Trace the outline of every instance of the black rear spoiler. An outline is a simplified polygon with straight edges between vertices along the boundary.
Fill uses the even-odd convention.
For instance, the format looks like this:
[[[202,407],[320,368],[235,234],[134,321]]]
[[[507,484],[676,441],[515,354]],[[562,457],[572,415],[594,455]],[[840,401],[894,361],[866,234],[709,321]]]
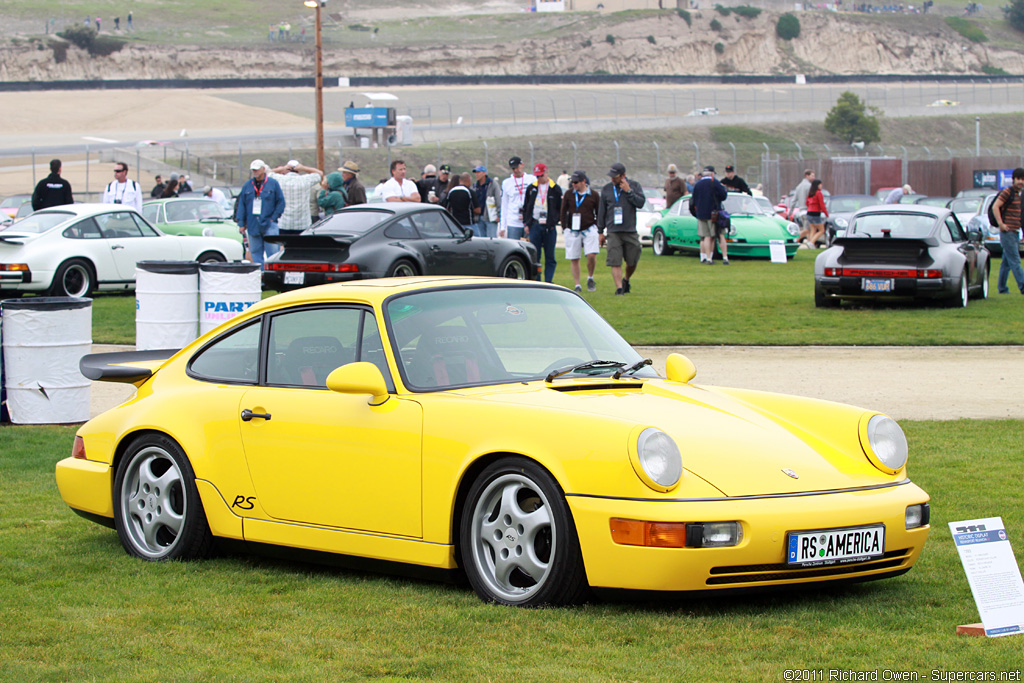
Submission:
[[[354,242],[354,237],[339,235],[316,234],[306,235],[300,234],[298,235],[280,235],[266,236],[263,241],[282,245],[286,248],[337,249],[348,247]]]
[[[162,363],[177,353],[181,349],[161,349],[155,350],[87,354],[80,359],[80,372],[87,378],[93,380],[135,384],[140,383],[151,376]]]
[[[878,247],[885,248],[885,245],[893,245],[899,248],[906,248],[911,246],[926,247],[934,247],[939,245],[939,240],[935,237],[920,238],[880,237],[871,237],[864,236],[860,237],[837,237],[832,244],[843,246],[849,245]]]

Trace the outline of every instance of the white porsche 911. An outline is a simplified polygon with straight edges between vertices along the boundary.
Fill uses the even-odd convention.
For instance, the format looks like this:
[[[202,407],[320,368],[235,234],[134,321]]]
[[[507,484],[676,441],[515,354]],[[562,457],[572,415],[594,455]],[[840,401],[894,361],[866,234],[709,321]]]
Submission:
[[[243,246],[237,241],[221,237],[165,235],[152,226],[136,211],[119,204],[72,204],[40,210],[0,231],[0,298],[25,292],[46,293],[55,296],[86,296],[95,291],[120,291],[134,289],[136,262],[146,260],[195,260],[200,262],[237,260],[243,257]]]

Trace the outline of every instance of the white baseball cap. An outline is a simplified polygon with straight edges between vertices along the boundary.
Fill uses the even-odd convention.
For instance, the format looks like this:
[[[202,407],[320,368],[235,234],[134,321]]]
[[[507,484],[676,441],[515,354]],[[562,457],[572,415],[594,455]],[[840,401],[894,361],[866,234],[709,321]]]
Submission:
[[[262,159],[257,159],[252,161],[250,165],[250,170],[257,170],[267,167],[266,163]]]

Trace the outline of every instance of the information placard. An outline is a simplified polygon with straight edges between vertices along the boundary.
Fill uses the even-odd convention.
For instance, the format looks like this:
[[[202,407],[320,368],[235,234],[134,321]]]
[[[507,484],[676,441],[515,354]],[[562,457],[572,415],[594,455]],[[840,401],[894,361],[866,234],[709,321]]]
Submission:
[[[787,261],[785,242],[782,240],[769,240],[769,247],[770,261],[773,263],[786,263]]]
[[[1001,517],[988,518],[948,523],[982,621],[986,636],[993,637],[1024,633],[1024,582],[1017,564]]]

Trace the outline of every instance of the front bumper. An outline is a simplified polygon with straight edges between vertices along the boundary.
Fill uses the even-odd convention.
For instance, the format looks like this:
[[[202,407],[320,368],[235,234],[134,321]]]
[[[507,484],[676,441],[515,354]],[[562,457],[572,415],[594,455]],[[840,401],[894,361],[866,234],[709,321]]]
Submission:
[[[636,501],[571,495],[567,498],[578,532],[589,584],[596,588],[659,591],[698,591],[759,588],[835,581],[872,580],[900,574],[910,569],[920,555],[931,527],[905,530],[906,506],[928,502],[928,494],[910,482],[882,489],[785,497],[688,501]],[[881,523],[886,526],[885,555],[868,561],[810,567],[786,566],[787,532],[852,527]],[[740,521],[744,537],[738,546],[725,548],[663,548],[622,545],[613,542],[609,525],[612,518],[672,522]]]

